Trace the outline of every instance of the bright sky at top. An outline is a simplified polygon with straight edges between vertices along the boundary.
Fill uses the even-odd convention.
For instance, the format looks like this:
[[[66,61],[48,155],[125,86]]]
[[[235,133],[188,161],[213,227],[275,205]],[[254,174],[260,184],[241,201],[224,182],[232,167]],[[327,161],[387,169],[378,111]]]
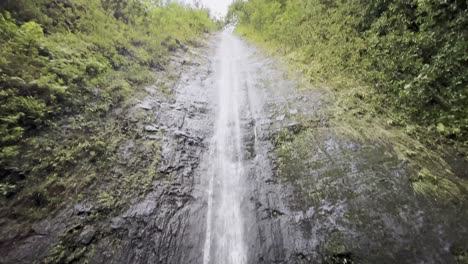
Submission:
[[[182,0],[183,2],[192,4],[196,2],[198,2],[203,6],[209,9],[212,15],[216,16],[217,17],[224,17],[227,13],[229,4],[230,5],[232,1],[233,0]]]

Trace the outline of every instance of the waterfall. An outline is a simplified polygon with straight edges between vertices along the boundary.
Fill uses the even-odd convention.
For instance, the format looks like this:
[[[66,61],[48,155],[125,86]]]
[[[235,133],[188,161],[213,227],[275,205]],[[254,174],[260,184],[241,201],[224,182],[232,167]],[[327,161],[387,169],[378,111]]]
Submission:
[[[242,141],[240,116],[242,81],[241,70],[242,54],[239,40],[226,30],[222,35],[220,44],[217,51],[215,72],[218,97],[218,104],[215,131],[211,144],[210,155],[208,194],[208,204],[206,230],[206,239],[204,247],[204,264],[213,264],[217,263],[230,264],[242,264],[247,262],[247,251],[244,239],[244,225],[241,204],[244,193],[246,182],[244,178],[245,174],[242,158]]]

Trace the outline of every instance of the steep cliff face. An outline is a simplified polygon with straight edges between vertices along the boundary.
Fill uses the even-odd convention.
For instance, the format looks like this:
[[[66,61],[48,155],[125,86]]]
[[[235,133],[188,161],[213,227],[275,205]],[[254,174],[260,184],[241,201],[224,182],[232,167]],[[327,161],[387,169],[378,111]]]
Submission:
[[[112,207],[111,198],[84,197],[19,231],[12,225],[2,227],[1,263],[30,263],[35,261],[47,263],[280,263],[456,263],[463,260],[467,234],[465,199],[456,192],[450,193],[441,201],[415,194],[411,186],[415,173],[409,164],[399,156],[395,141],[358,137],[330,118],[329,95],[326,89],[309,87],[297,80],[291,80],[280,68],[280,61],[264,57],[259,51],[227,32],[209,36],[203,44],[172,56],[165,72],[158,73],[158,83],[148,86],[123,110],[116,113],[134,135],[119,145],[118,160],[111,171],[115,180],[121,184],[111,195],[129,201],[120,207]],[[119,180],[122,176],[121,164],[131,164],[134,159],[155,162],[156,177],[137,181],[148,185],[146,193],[133,193]],[[157,144],[157,156],[146,150]],[[237,166],[223,167],[228,161],[238,161]],[[168,88],[163,92],[158,88],[162,82]],[[235,134],[239,135],[237,148]]]
[[[214,34],[206,33],[215,27],[205,11],[187,9],[177,5],[155,6],[143,1],[5,1],[0,4],[0,88],[0,190],[2,194],[0,216],[0,263],[207,263],[464,263],[468,251],[467,202],[467,181],[454,175],[466,173],[466,163],[457,159],[450,165],[440,151],[429,148],[411,133],[395,128],[380,115],[364,114],[359,106],[366,94],[349,92],[353,107],[327,85],[313,86],[307,76],[290,69],[298,64],[270,58],[228,30]]]

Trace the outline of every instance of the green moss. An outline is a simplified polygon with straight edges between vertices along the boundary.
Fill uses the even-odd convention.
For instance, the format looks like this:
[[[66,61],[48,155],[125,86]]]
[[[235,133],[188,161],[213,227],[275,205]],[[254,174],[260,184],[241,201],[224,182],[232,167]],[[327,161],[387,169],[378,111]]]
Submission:
[[[451,201],[457,201],[463,199],[463,195],[461,190],[459,186],[452,181],[446,178],[437,177],[430,173],[428,169],[424,168],[416,175],[410,179],[413,188],[416,193],[428,198],[434,199],[442,202]]]
[[[463,252],[459,252],[455,255],[455,259],[458,264],[468,264],[468,251],[461,251]]]
[[[171,87],[164,83],[162,84],[158,87],[162,93],[166,95],[170,95],[172,92]]]
[[[450,253],[453,255],[456,262],[456,263],[461,264],[468,264],[468,248],[466,247],[467,243],[466,244],[466,239],[459,241],[453,245],[452,246],[450,250]]]
[[[115,206],[118,199],[117,194],[115,194],[113,195],[106,191],[103,191],[97,195],[97,202],[100,207],[107,210],[111,210],[114,209]]]
[[[333,232],[329,237],[322,247],[322,251],[324,255],[324,263],[331,264],[350,264],[354,263],[352,254],[347,248],[344,243],[342,236],[339,232]]]
[[[62,243],[60,243],[58,244],[52,248],[50,255],[42,262],[50,264],[60,263],[64,263],[68,256],[68,253],[65,247]]]
[[[61,264],[76,263],[78,260],[81,263],[87,263],[86,259],[83,259],[88,251],[94,247],[92,245],[88,246],[83,245],[76,241],[77,237],[81,231],[81,226],[78,226],[71,229],[64,235],[60,238],[60,242],[55,245],[49,253],[48,256],[40,263],[49,264]]]

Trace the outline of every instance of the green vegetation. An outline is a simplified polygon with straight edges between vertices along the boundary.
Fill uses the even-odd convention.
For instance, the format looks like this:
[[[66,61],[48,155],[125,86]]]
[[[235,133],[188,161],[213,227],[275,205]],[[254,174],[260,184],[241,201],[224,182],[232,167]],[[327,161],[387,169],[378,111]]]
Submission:
[[[448,179],[435,176],[430,173],[428,169],[423,168],[416,176],[410,179],[412,186],[416,193],[426,196],[433,195],[435,200],[448,201],[453,201],[458,199],[462,199],[463,195],[461,189],[453,182]]]
[[[468,9],[466,1],[451,0],[447,1],[430,0],[364,1],[310,0],[251,0],[246,2],[237,0],[230,8],[229,19],[238,21],[238,32],[283,54],[295,62],[308,80],[315,83],[325,82],[337,91],[339,104],[348,112],[352,112],[356,118],[362,118],[366,111],[371,114],[386,115],[390,118],[389,123],[395,126],[415,124],[414,129],[421,135],[432,135],[443,143],[450,142],[466,155],[468,139]],[[366,109],[366,105],[372,105],[372,109]]]
[[[68,198],[78,197],[83,190],[100,190],[99,199],[103,207],[117,206],[114,197],[124,198],[122,186],[128,186],[128,191],[137,193],[150,186],[155,175],[159,152],[158,143],[148,143],[138,139],[140,131],[129,126],[128,120],[119,120],[119,114],[113,116],[112,111],[124,107],[122,115],[128,111],[125,107],[130,96],[139,93],[142,86],[154,80],[156,72],[163,71],[169,54],[189,43],[195,41],[198,36],[215,28],[206,11],[193,9],[170,3],[164,5],[156,1],[60,0],[8,0],[0,2],[0,190],[3,196],[2,207],[15,202],[17,208],[32,206],[35,212],[22,213],[29,218],[40,208],[52,209]],[[129,140],[135,142],[134,150],[141,153],[139,160],[119,160],[118,148]],[[126,170],[116,172],[112,162],[119,162]],[[99,188],[96,182],[107,182],[106,188]],[[139,166],[139,171],[132,170],[132,166]]]

